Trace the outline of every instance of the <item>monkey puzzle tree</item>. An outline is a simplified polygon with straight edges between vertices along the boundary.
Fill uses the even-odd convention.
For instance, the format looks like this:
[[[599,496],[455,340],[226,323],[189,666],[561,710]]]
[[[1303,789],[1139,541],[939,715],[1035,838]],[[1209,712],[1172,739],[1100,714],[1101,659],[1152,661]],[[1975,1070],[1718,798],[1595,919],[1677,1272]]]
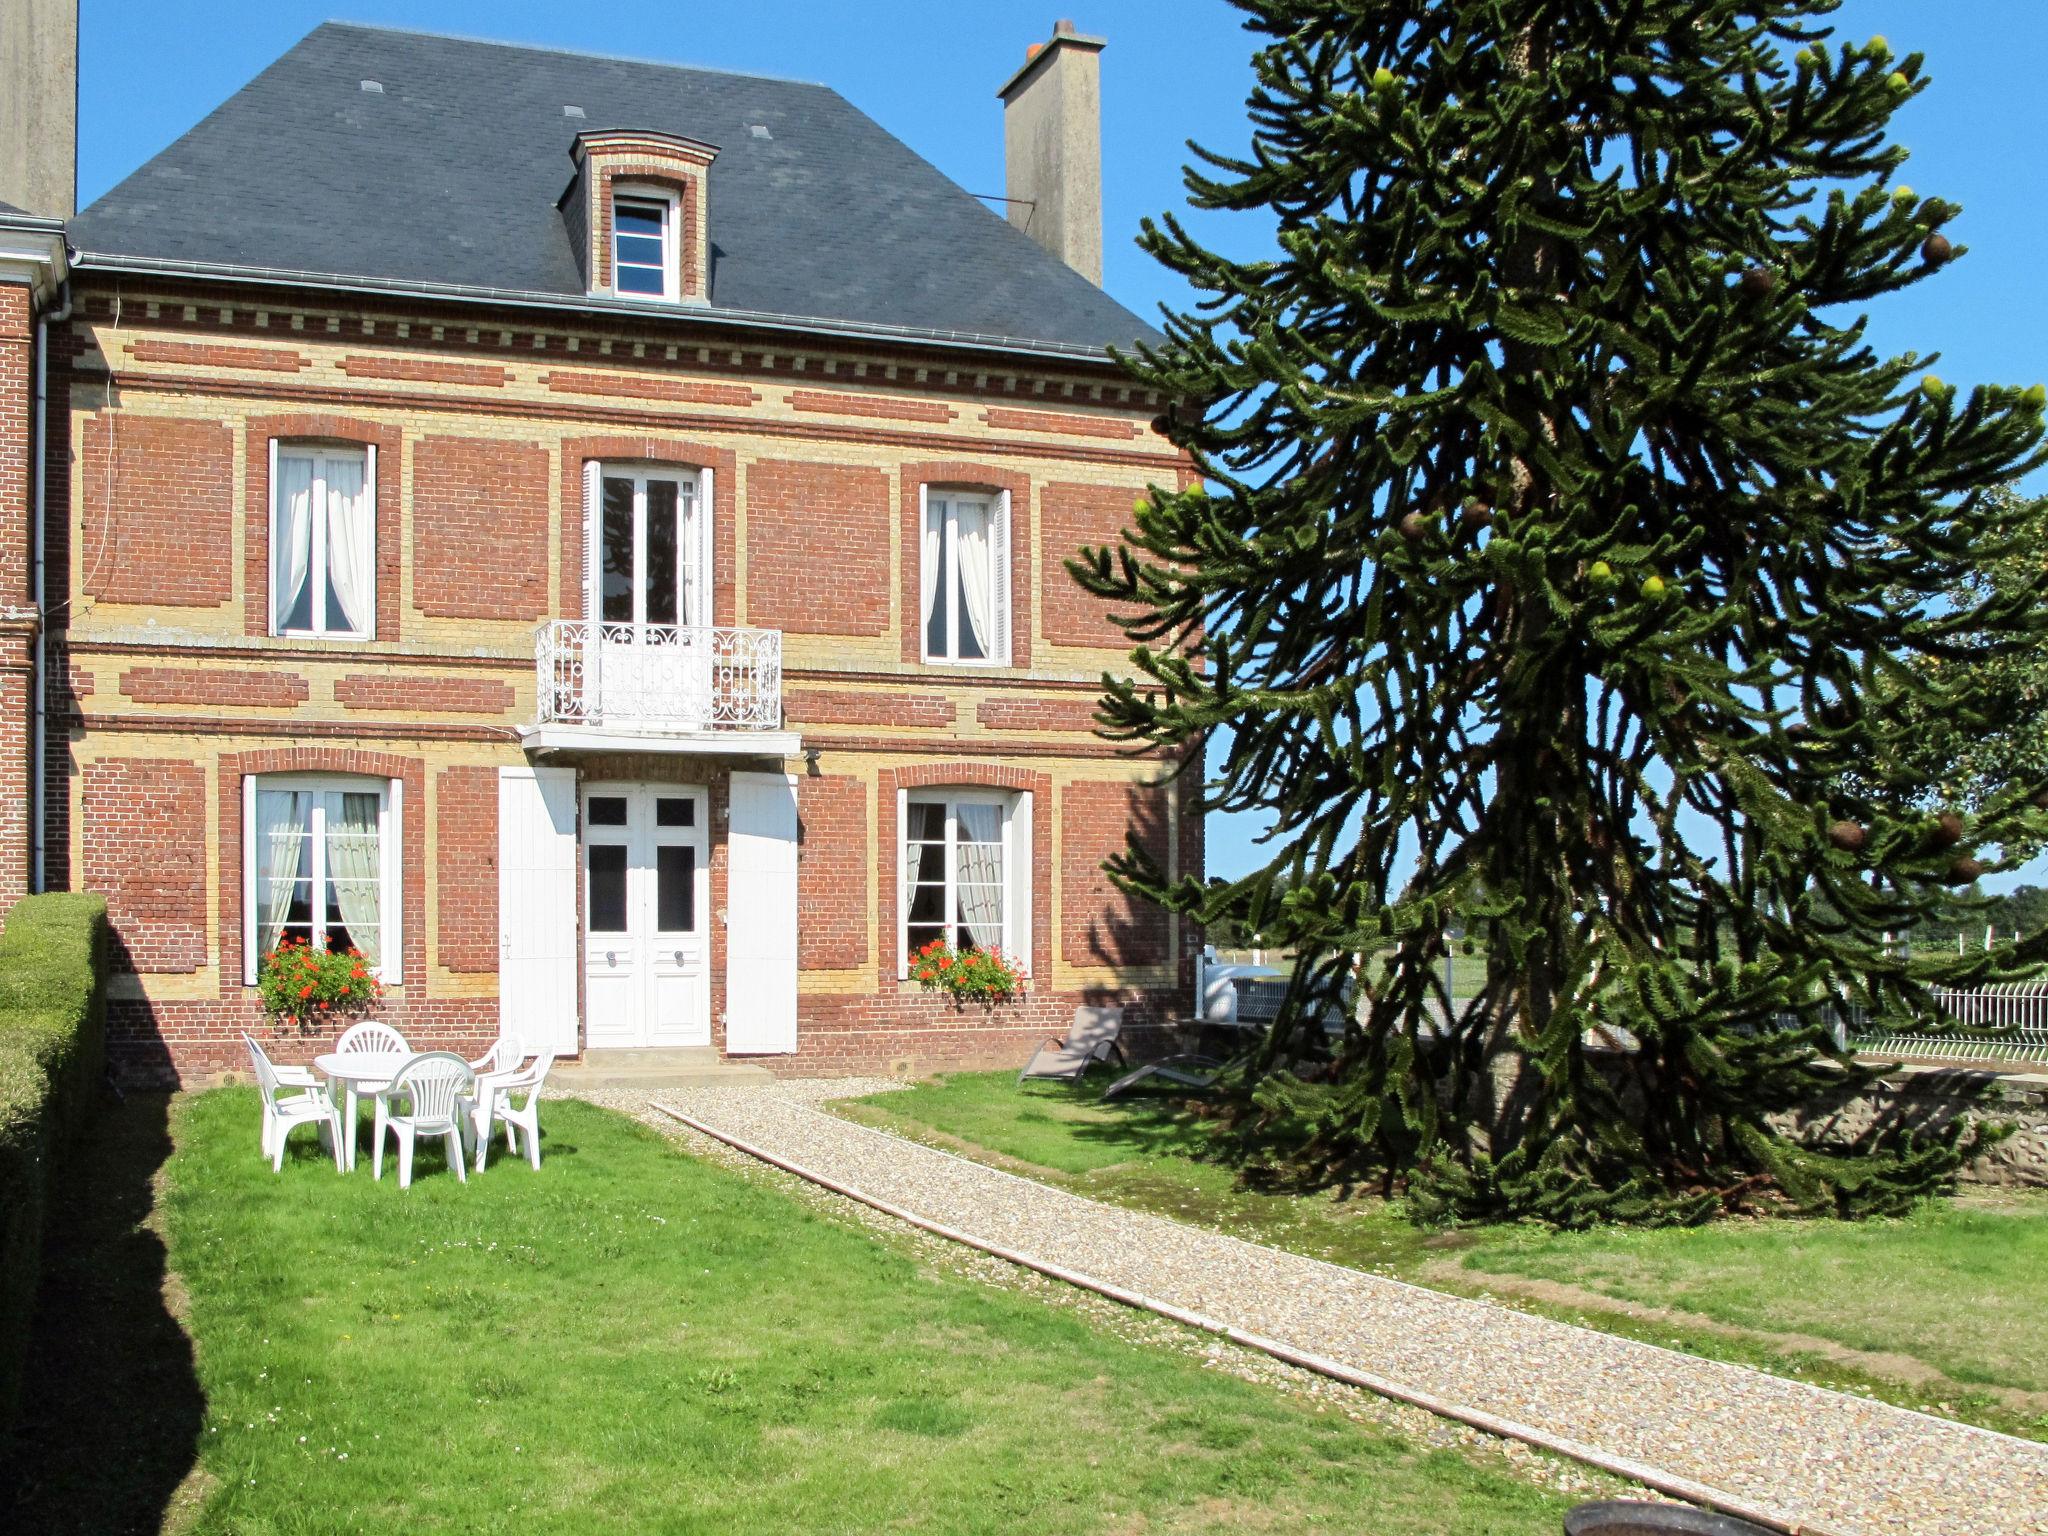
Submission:
[[[1187,182],[1196,208],[1265,211],[1277,220],[1277,255],[1243,262],[1207,250],[1170,214],[1142,242],[1205,297],[1131,367],[1180,405],[1162,422],[1208,483],[1141,499],[1122,548],[1084,551],[1075,576],[1126,610],[1138,682],[1105,684],[1109,734],[1176,750],[1214,734],[1226,744],[1204,804],[1271,816],[1270,863],[1240,881],[1168,883],[1134,850],[1112,866],[1128,887],[1208,922],[1226,914],[1302,951],[1301,971],[1246,1090],[1329,1152],[1378,1156],[1439,1210],[1688,1220],[1758,1190],[1808,1209],[1888,1210],[1942,1184],[1979,1133],[1841,1149],[1798,1142],[1778,1117],[1859,1076],[1828,1034],[1837,1003],[1928,1020],[1928,986],[1972,983],[2048,956],[2048,936],[1993,955],[1899,955],[1881,940],[2047,823],[2048,784],[2007,783],[1959,814],[1842,787],[1847,764],[1872,766],[1942,685],[1920,662],[2029,644],[2048,621],[2039,603],[2002,590],[1957,597],[1960,571],[2018,537],[2013,504],[1986,494],[2038,462],[2043,389],[1981,388],[1963,397],[1913,356],[1880,357],[1865,342],[1861,308],[1963,254],[1943,230],[1960,210],[1893,182],[1906,153],[1885,137],[1893,111],[1924,86],[1920,57],[1829,38],[1830,0],[1235,0],[1259,35],[1249,157],[1202,156]],[[1329,1073],[1308,1084],[1277,1065],[1364,953],[1363,1002]],[[1454,918],[1485,944],[1479,995],[1454,1003],[1434,962]]]

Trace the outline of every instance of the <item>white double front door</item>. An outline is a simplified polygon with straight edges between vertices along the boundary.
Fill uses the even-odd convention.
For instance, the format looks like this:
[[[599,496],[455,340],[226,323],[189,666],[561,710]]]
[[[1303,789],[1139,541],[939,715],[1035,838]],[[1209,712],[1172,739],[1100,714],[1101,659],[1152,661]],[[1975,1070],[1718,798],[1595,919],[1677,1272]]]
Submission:
[[[712,1041],[709,1012],[707,798],[704,790],[670,785],[586,784],[582,794],[585,998],[585,1043],[589,1048],[709,1046]]]

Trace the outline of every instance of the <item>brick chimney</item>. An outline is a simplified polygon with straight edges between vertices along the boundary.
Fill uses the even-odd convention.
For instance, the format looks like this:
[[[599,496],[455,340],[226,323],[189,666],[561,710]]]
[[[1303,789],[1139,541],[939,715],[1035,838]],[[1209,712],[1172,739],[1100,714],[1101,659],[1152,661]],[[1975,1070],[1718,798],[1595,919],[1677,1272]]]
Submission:
[[[78,0],[5,0],[0,5],[0,200],[38,216],[67,219],[75,212]]]
[[[1024,63],[998,91],[1004,105],[1007,217],[1042,247],[1095,284],[1102,282],[1102,235],[1099,58],[1105,39],[1078,34],[1070,20],[1059,20],[1049,42],[1031,45]]]

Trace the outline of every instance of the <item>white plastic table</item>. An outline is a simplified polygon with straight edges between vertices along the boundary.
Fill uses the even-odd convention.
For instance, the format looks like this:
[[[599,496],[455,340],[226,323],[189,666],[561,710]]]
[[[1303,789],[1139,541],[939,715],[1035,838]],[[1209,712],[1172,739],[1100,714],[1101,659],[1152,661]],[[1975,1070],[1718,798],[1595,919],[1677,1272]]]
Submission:
[[[375,1093],[387,1087],[412,1054],[397,1052],[363,1052],[345,1054],[331,1053],[315,1056],[313,1066],[341,1091],[344,1101],[345,1165],[350,1169],[355,1168],[357,1156],[358,1101],[361,1095]]]

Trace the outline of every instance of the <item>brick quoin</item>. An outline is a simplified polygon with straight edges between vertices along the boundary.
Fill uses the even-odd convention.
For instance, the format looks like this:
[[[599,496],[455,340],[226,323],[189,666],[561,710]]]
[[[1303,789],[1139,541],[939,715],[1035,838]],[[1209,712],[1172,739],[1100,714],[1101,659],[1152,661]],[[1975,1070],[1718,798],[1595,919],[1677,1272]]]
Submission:
[[[800,779],[798,790],[799,836],[798,891],[799,971],[861,968],[868,964],[867,927],[873,907],[869,883],[867,786],[863,780],[848,776],[823,776]]]
[[[829,391],[793,390],[787,398],[792,409],[801,412],[920,422],[945,423],[956,419],[959,413],[942,402],[884,396],[846,394]]]
[[[491,766],[464,766],[443,769],[435,779],[435,814],[437,889],[437,940],[439,963],[453,973],[492,974],[498,970],[498,770]]]
[[[976,715],[980,725],[993,730],[1021,730],[1095,733],[1100,727],[1095,717],[1097,701],[1093,695],[1081,698],[996,697],[979,700]]]
[[[170,607],[213,607],[229,601],[234,593],[231,557],[233,432],[213,422],[149,417],[118,410],[85,421],[82,456],[84,591],[102,600]]]
[[[28,290],[20,284],[0,284],[0,602],[26,607],[32,596],[29,504],[32,480],[32,337]],[[27,891],[31,875],[30,777],[31,753],[33,619],[0,619],[0,903],[10,902]]]
[[[562,530],[561,603],[567,617],[583,618],[582,570],[584,465],[589,461],[642,462],[714,471],[713,540],[713,623],[731,625],[735,611],[736,517],[735,455],[732,450],[655,433],[605,435],[565,439],[561,446],[561,484]]]
[[[390,357],[377,355],[348,354],[339,365],[342,372],[352,377],[411,382],[430,382],[473,387],[503,387],[510,378],[509,370],[500,366],[462,363],[411,357]]]
[[[1025,475],[966,459],[904,463],[899,477],[899,515],[901,527],[901,657],[906,663],[919,664],[922,657],[920,564],[923,487],[935,486],[1009,493],[1011,506],[1011,664],[1020,669],[1031,666],[1033,612],[1030,552],[1034,536],[1031,483]]]
[[[335,413],[300,413],[250,418],[246,428],[244,532],[244,629],[250,636],[266,636],[270,630],[270,442],[342,443],[376,447],[374,498],[376,526],[376,641],[399,638],[400,573],[402,554],[400,486],[402,482],[401,435],[398,427]],[[228,542],[224,534],[217,545],[223,565]]]
[[[1043,487],[1044,559],[1043,631],[1049,643],[1126,650],[1130,643],[1109,617],[1113,607],[1083,590],[1063,564],[1084,548],[1115,547],[1123,530],[1134,522],[1134,504],[1141,492],[1130,487],[1054,482]]]
[[[1167,793],[1160,787],[1113,781],[1080,781],[1068,784],[1062,794],[1062,913],[1061,954],[1072,965],[1154,966],[1167,962],[1168,915],[1162,908],[1118,890],[1102,867],[1107,858],[1125,851],[1127,834],[1134,834],[1160,870],[1168,869],[1170,838]]]
[[[889,477],[882,471],[785,460],[763,460],[747,469],[748,622],[799,634],[882,636],[888,632],[890,580]]]
[[[540,446],[499,440],[430,436],[418,441],[413,448],[412,489],[414,542],[413,599],[420,612],[437,617],[539,620],[546,616],[550,472],[548,451]]]
[[[746,407],[760,403],[761,395],[747,386],[633,374],[610,374],[558,369],[542,376],[541,381],[553,393],[640,398],[698,404]]]
[[[941,728],[954,724],[957,708],[951,699],[922,693],[797,688],[785,691],[785,716],[792,727],[825,724]]]
[[[334,700],[350,710],[405,710],[457,714],[499,715],[512,708],[516,694],[510,684],[494,679],[457,676],[351,673],[337,679],[333,685]]]
[[[276,372],[298,372],[311,366],[310,359],[295,351],[284,349],[189,343],[142,338],[133,344],[129,353],[136,361]]]
[[[273,708],[289,708],[308,700],[310,687],[303,676],[281,668],[268,671],[200,667],[140,666],[127,669],[121,674],[119,688],[124,696],[138,703]]]
[[[187,973],[200,969],[207,960],[205,770],[197,764],[169,759],[105,759],[86,765],[82,774],[85,887],[105,894],[119,962],[125,969],[153,973]]]

